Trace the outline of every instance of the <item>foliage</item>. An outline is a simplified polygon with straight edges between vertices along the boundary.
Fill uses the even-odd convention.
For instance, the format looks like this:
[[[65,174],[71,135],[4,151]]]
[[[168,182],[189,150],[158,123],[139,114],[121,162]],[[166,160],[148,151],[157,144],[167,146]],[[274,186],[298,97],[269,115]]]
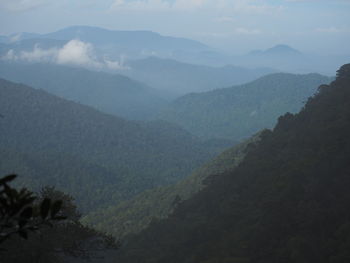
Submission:
[[[9,175],[0,179],[0,244],[8,239],[15,234],[19,234],[22,238],[27,239],[29,231],[36,231],[43,225],[47,225],[52,226],[52,222],[56,220],[62,220],[67,217],[60,215],[62,205],[62,201],[58,199],[53,199],[45,198],[38,202],[37,203],[36,198],[33,193],[24,188],[17,190],[8,184],[15,179],[17,175]],[[58,201],[51,201],[56,200]]]
[[[340,69],[336,80],[329,85],[322,85],[316,95],[310,99],[299,114],[286,114],[280,118],[273,131],[264,131],[258,145],[250,150],[239,166],[219,176],[213,176],[210,185],[186,201],[180,204],[169,218],[153,224],[147,229],[130,239],[124,248],[120,250],[119,262],[166,262],[170,263],[181,262],[185,263],[204,262],[288,263],[302,262],[334,263],[349,262],[350,236],[349,220],[350,216],[350,176],[349,172],[350,140],[350,63]]]
[[[248,137],[265,128],[270,128],[274,126],[278,117],[287,112],[297,113],[302,107],[307,98],[314,94],[320,84],[328,83],[332,80],[327,77],[316,74],[298,75],[283,73],[277,73],[262,77],[252,82],[243,85],[220,89],[203,93],[195,93],[186,95],[177,99],[159,115],[159,118],[178,124],[195,135],[207,138],[217,137],[218,138],[228,138],[237,141]]]
[[[113,237],[99,232],[91,228],[84,226],[79,222],[80,214],[77,210],[72,197],[51,187],[44,187],[39,195],[36,199],[32,193],[24,189],[20,191],[8,187],[7,182],[14,177],[6,177],[2,180],[6,193],[12,192],[4,198],[9,203],[5,208],[5,220],[1,220],[1,226],[7,230],[10,225],[13,230],[12,232],[2,230],[1,233],[5,233],[7,240],[2,245],[3,250],[0,252],[0,256],[3,262],[19,263],[22,262],[41,262],[45,263],[58,262],[65,262],[68,257],[78,258],[93,258],[98,251],[115,250],[120,246]],[[11,234],[16,232],[28,240],[24,240]],[[29,237],[26,232],[30,230],[37,232]],[[28,210],[33,213],[29,218],[28,214]],[[56,198],[61,201],[50,202]]]
[[[194,171],[191,175],[182,180],[177,183],[166,186],[157,187],[143,192],[129,200],[123,201],[107,208],[103,208],[92,212],[83,217],[82,222],[104,232],[107,232],[121,239],[126,237],[126,240],[128,235],[135,234],[148,227],[150,223],[167,217],[173,212],[174,208],[183,201],[188,199],[196,193],[205,187],[208,176],[215,174],[220,174],[237,166],[243,159],[248,150],[259,141],[260,133],[249,139],[225,151],[215,158]]]

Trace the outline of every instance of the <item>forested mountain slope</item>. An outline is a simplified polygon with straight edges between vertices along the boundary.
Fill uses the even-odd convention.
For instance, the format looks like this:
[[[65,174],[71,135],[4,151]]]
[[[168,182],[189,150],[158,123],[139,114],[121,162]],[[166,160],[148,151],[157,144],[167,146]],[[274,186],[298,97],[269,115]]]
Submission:
[[[139,60],[127,61],[128,70],[120,70],[119,73],[124,74],[132,78],[140,81],[160,90],[166,91],[178,96],[193,92],[203,92],[232,85],[237,85],[251,81],[268,74],[275,72],[276,71],[268,68],[255,68],[253,69],[229,65],[220,67],[216,67],[192,64],[180,62],[172,59],[165,59],[154,57],[150,57],[145,59]]]
[[[69,189],[69,193],[76,197],[79,204],[86,208],[93,209],[131,197],[146,189],[178,181],[222,149],[224,145],[204,143],[176,126],[160,122],[145,123],[128,121],[111,115],[104,114],[90,107],[78,104],[23,85],[15,84],[5,80],[0,80],[0,145],[1,151],[0,170],[1,174],[22,171],[28,186],[49,185],[55,185],[64,190]]]
[[[116,74],[111,74],[66,66],[62,66],[46,63],[38,64],[25,64],[6,62],[0,62],[0,77],[3,78],[28,85],[32,87],[45,90],[55,95],[84,104],[92,106],[104,112],[132,119],[145,119],[153,117],[156,112],[167,104],[166,100],[162,98],[162,93],[139,82],[132,80],[127,77]]]
[[[336,80],[329,85],[322,85],[316,95],[310,99],[300,113],[294,115],[289,113],[281,117],[273,131],[264,132],[258,145],[250,150],[238,167],[219,176],[212,176],[210,185],[193,197],[179,205],[171,217],[153,225],[146,230],[137,235],[120,250],[119,262],[166,262],[170,263],[225,262],[235,263],[242,262],[263,263],[316,262],[321,263],[348,262],[350,257],[350,191],[350,136],[350,63],[341,67]]]
[[[239,140],[249,136],[264,128],[271,128],[276,122],[277,117],[287,112],[298,112],[304,104],[308,97],[312,96],[316,92],[318,85],[329,83],[331,78],[316,74],[298,75],[283,73],[276,73],[258,79],[252,82],[243,85],[220,89],[215,90],[210,92],[189,94],[179,98],[173,102],[170,106],[160,113],[159,118],[178,124],[194,134],[203,137],[215,137],[230,138],[235,140]]]
[[[103,232],[111,234],[119,239],[123,239],[128,235],[137,233],[148,226],[153,221],[168,217],[173,210],[181,201],[186,200],[205,187],[205,180],[209,175],[222,173],[235,167],[242,161],[246,153],[251,146],[259,141],[259,134],[225,151],[215,158],[194,171],[192,175],[185,178],[177,183],[171,185],[159,187],[145,191],[129,200],[124,201],[112,206],[95,211],[83,218],[83,222]]]

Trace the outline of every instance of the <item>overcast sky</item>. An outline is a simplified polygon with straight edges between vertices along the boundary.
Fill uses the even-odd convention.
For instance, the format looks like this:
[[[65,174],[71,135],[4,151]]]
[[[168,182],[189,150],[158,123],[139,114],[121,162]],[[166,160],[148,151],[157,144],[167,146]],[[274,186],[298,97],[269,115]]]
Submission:
[[[21,32],[31,32],[42,33],[51,32],[72,25],[85,25],[96,26],[118,30],[151,30],[165,35],[180,36],[199,40],[205,43],[237,54],[254,49],[264,49],[280,43],[291,45],[301,51],[332,54],[350,54],[350,0],[54,0],[0,0],[0,31],[2,35]]]

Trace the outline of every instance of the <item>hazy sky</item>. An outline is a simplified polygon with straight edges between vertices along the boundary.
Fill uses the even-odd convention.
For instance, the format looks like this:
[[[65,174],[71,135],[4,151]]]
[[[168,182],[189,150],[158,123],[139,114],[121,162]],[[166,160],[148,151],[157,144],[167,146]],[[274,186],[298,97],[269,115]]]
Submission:
[[[322,53],[343,53],[350,54],[350,0],[0,0],[0,34],[8,34],[20,32],[33,32],[42,33],[51,32],[72,25],[88,25],[120,30],[151,30],[167,35],[188,37],[234,53],[246,52],[253,49],[262,48],[267,48],[276,44],[288,44],[303,51]]]

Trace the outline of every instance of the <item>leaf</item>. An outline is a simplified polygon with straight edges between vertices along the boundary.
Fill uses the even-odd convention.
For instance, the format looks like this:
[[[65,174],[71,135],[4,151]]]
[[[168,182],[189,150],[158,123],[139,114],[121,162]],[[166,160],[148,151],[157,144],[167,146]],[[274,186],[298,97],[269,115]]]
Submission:
[[[58,213],[61,210],[63,202],[60,200],[57,201],[56,200],[52,206],[51,211],[51,218],[54,218]]]
[[[45,198],[41,204],[40,211],[40,212],[42,219],[46,219],[48,215],[50,208],[51,204],[51,200],[47,198]]]
[[[56,216],[51,219],[56,220],[64,220],[68,218],[65,216]]]
[[[18,176],[14,174],[10,174],[12,175],[5,176],[4,178],[0,179],[0,184],[5,184],[13,180]]]
[[[28,222],[28,220],[19,220],[18,224],[19,226],[19,228],[23,228]]]
[[[32,207],[28,207],[26,208],[21,212],[20,216],[21,218],[30,219],[32,217],[33,213],[33,209]]]
[[[26,231],[22,230],[21,230],[19,231],[18,232],[18,233],[22,238],[27,239],[28,237],[28,235]]]

